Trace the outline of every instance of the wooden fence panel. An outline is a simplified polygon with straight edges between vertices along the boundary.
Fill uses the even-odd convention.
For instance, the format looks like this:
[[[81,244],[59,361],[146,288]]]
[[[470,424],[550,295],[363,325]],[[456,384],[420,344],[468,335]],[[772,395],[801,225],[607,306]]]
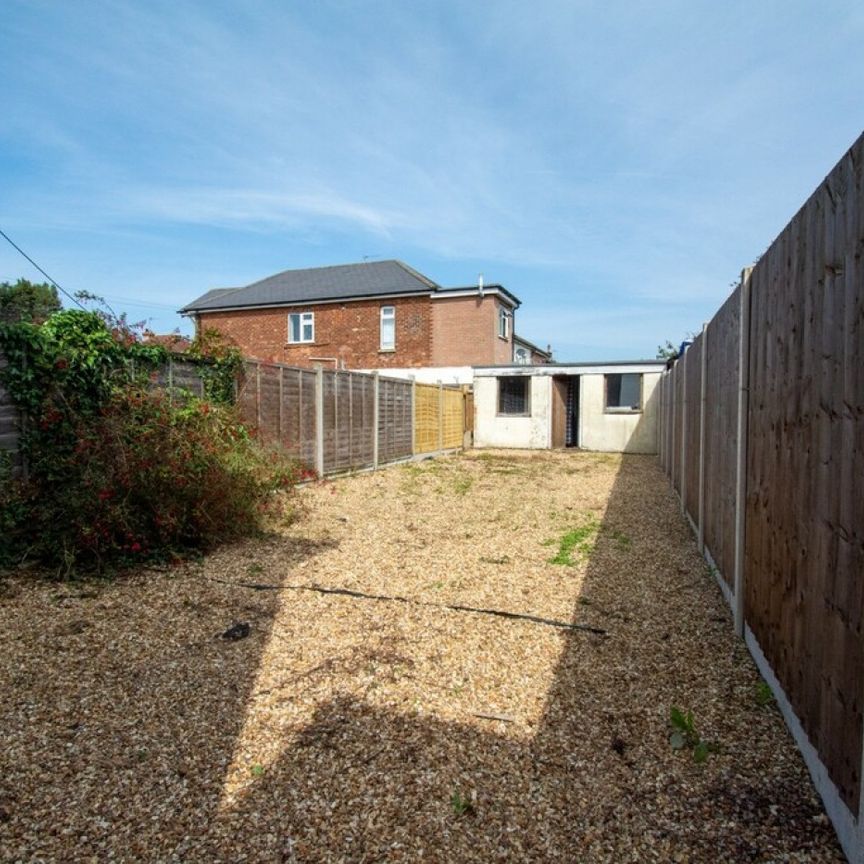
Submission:
[[[672,372],[672,386],[675,408],[672,426],[672,484],[675,491],[681,492],[682,470],[682,437],[684,412],[683,408],[684,398],[684,376],[681,361],[675,363]]]
[[[182,360],[171,360],[171,373],[172,387],[176,390],[183,390],[199,398],[204,398],[204,383],[199,367],[196,363]]]
[[[237,396],[236,403],[245,423],[253,427],[257,427],[258,421],[257,374],[257,363],[248,360],[244,365],[237,383]]]
[[[438,385],[415,384],[415,422],[414,445],[416,453],[427,453],[434,452],[439,449],[440,433],[439,389]]]
[[[686,459],[684,465],[685,476],[684,489],[685,508],[694,524],[698,525],[699,515],[700,457],[701,391],[703,335],[700,333],[688,348],[684,366],[685,388],[684,411],[686,415],[685,434]]]
[[[806,204],[756,266],[752,275],[749,443],[747,478],[745,568],[745,618],[846,804],[857,816],[860,792],[864,652],[862,648],[862,609],[864,605],[864,358],[864,270],[860,256],[864,247],[862,167],[864,163],[863,136]]]
[[[323,379],[323,465],[325,474],[334,473],[342,469],[337,460],[338,443],[337,438],[337,427],[340,417],[336,376],[325,371]]]
[[[410,457],[413,451],[412,432],[413,426],[412,403],[412,382],[383,378],[379,379],[380,392],[379,399],[379,461],[388,462]]]
[[[739,367],[740,285],[726,301],[709,324],[707,330],[704,486],[704,542],[725,583],[731,589],[734,583],[735,547],[735,506],[736,484],[738,385]]]
[[[20,417],[6,389],[0,383],[0,450],[11,454],[13,474],[17,474],[21,469],[21,458],[19,448],[19,429]],[[7,362],[4,357],[0,354],[0,368],[5,367]]]
[[[281,444],[282,434],[280,418],[279,368],[269,364],[259,364],[255,372],[257,380],[254,385],[257,391],[256,397],[260,402],[257,423],[259,438],[265,444]]]
[[[462,448],[465,426],[465,416],[464,396],[461,389],[443,388],[442,445],[444,449]]]

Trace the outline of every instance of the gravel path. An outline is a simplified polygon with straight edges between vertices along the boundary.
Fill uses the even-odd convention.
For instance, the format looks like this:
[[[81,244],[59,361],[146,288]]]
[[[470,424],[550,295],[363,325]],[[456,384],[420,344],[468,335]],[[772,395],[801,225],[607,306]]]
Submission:
[[[0,860],[30,862],[448,862],[843,861],[842,854],[776,707],[760,704],[759,677],[744,647],[732,636],[730,616],[653,458],[589,454],[482,452],[410,465],[306,487],[298,520],[263,540],[236,546],[170,572],[145,572],[109,583],[49,584],[10,578],[0,582]],[[669,746],[671,706],[692,710],[700,737],[718,747],[703,764]],[[455,607],[530,615],[552,623],[505,617]],[[345,589],[368,597],[305,590],[312,586]]]

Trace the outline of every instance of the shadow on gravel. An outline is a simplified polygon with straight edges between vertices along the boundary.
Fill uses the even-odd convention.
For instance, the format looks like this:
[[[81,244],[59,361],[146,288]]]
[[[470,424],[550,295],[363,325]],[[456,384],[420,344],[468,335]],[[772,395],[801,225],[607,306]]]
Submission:
[[[6,657],[0,673],[0,852],[1,862],[160,861],[204,861],[194,857],[174,857],[180,836],[200,837],[217,816],[225,771],[240,735],[262,655],[268,644],[279,601],[277,592],[239,589],[202,578],[156,575],[104,583],[87,581],[11,588],[0,597],[0,650]],[[213,561],[225,561],[224,576],[256,578],[255,553],[237,548],[214,553]],[[305,543],[280,556],[293,566],[322,552],[329,544]],[[265,538],[254,550],[273,543]]]
[[[497,733],[502,724],[491,720],[488,734],[475,727],[385,712],[346,696],[322,705],[297,741],[219,819],[219,834],[242,836],[251,860],[292,862],[469,861],[843,861],[830,828],[825,822],[799,759],[774,759],[773,742],[787,740],[779,716],[756,706],[750,697],[758,680],[744,650],[732,637],[728,613],[677,511],[677,505],[652,457],[623,457],[572,621],[606,628],[607,636],[575,631],[562,636],[563,649],[541,726],[532,740],[521,742]],[[706,765],[695,765],[688,753],[672,753],[666,724],[672,704],[694,709],[698,720],[728,748]],[[203,834],[192,843],[192,860],[221,860],[218,836]]]
[[[318,862],[597,861],[842,861],[799,759],[777,756],[776,743],[790,747],[777,712],[755,707],[750,697],[758,679],[731,631],[729,618],[652,456],[623,458],[572,621],[607,629],[607,635],[561,631],[562,652],[541,723],[532,739],[509,736],[500,720],[465,725],[376,708],[345,694],[321,705],[301,734],[226,807],[223,786],[236,753],[281,595],[192,580],[184,584],[180,610],[161,605],[155,586],[142,581],[140,612],[134,619],[110,591],[58,603],[56,624],[48,636],[22,626],[14,638],[0,633],[0,649],[13,654],[15,678],[2,683],[0,774],[0,861],[284,862],[290,864]],[[673,703],[693,709],[701,728],[721,742],[725,751],[700,767],[668,746],[666,721]],[[42,680],[37,639],[51,639],[66,665],[66,679],[54,689]],[[285,573],[319,551],[311,544],[284,561]],[[248,563],[225,578],[257,581],[252,554]],[[249,635],[227,640],[220,635],[242,620],[250,624]],[[142,699],[148,703],[148,722],[129,720]],[[506,627],[543,626],[515,620]]]

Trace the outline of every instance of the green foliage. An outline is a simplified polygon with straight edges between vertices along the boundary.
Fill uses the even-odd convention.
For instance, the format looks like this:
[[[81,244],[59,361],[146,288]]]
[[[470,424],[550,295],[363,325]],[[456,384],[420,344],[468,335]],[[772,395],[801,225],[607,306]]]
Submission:
[[[703,740],[695,726],[694,716],[690,709],[685,713],[673,705],[670,712],[670,725],[672,729],[669,738],[670,744],[673,750],[691,749],[694,762],[699,763],[706,761],[710,753],[718,752],[719,748],[716,744]]]
[[[244,367],[243,356],[237,347],[233,345],[217,330],[210,328],[205,328],[198,333],[189,350],[188,356],[203,361],[198,370],[204,384],[205,397],[212,401],[227,405],[234,403],[236,382]]]
[[[760,681],[756,689],[755,699],[757,704],[761,707],[765,707],[775,702],[775,696],[770,686],[764,681]]]
[[[32,283],[24,279],[19,279],[16,283],[0,282],[0,323],[16,323],[20,322],[41,323],[62,308],[56,288],[48,283]]]
[[[452,793],[450,801],[452,809],[456,816],[460,817],[472,812],[474,809],[473,801],[469,798],[463,797],[459,791],[456,790]]]
[[[667,339],[663,345],[658,345],[656,356],[656,359],[661,359],[666,360],[678,358],[678,349]]]
[[[29,468],[27,483],[3,483],[0,500],[1,554],[8,561],[28,557],[53,568],[60,577],[82,570],[103,571],[144,559],[164,559],[208,548],[258,530],[264,517],[285,500],[274,492],[292,487],[299,477],[297,463],[259,446],[243,426],[234,408],[190,398],[175,406],[167,393],[152,388],[149,375],[167,358],[163,347],[139,343],[125,327],[114,328],[97,313],[70,310],[58,313],[40,327],[28,324],[0,325],[0,347],[10,364],[1,372],[4,383],[27,421],[21,443]]]
[[[560,538],[558,552],[553,558],[549,559],[549,563],[565,566],[575,566],[581,557],[587,557],[593,550],[600,526],[595,516],[591,513],[582,525],[567,532]]]

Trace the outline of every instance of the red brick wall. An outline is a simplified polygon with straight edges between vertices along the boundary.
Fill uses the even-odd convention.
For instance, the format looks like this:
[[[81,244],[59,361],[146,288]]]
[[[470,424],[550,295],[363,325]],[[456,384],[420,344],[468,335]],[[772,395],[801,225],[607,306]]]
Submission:
[[[234,342],[247,357],[299,366],[312,366],[317,358],[335,358],[346,368],[418,367],[431,365],[432,315],[428,295],[384,301],[375,300],[242,311],[205,313],[200,315],[200,326],[216,329]],[[314,312],[315,343],[288,344],[288,314],[301,312]],[[380,351],[380,307],[390,304],[396,308],[396,347],[394,351]]]
[[[508,339],[498,338],[498,302],[494,295],[487,295],[482,299],[477,295],[465,297],[456,297],[432,301],[433,321],[432,348],[432,365],[444,366],[504,364],[512,362],[512,319]]]

